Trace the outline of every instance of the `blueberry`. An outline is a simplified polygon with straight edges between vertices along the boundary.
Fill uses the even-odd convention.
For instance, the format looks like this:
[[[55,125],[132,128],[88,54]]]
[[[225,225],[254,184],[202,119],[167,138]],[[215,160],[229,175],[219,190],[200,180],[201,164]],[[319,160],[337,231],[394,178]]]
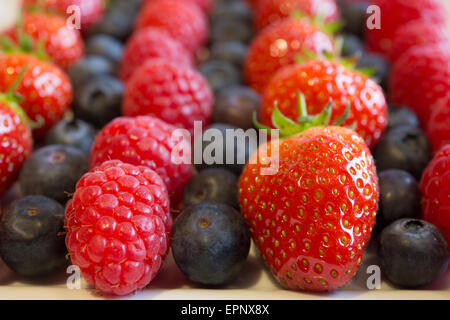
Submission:
[[[346,34],[342,35],[342,56],[346,57],[351,56],[358,55],[362,55],[364,51],[364,46],[361,40],[357,36],[350,34]]]
[[[178,267],[191,281],[204,285],[217,286],[229,283],[239,274],[248,256],[250,245],[250,235],[241,214],[233,208],[226,205],[209,203],[205,202],[190,206],[177,217],[173,226],[172,245],[173,256]]]
[[[69,68],[68,75],[74,87],[75,95],[76,97],[78,88],[84,84],[88,80],[95,76],[102,75],[112,75],[116,73],[116,69],[114,63],[108,60],[103,57],[95,55],[87,55],[82,59]]]
[[[446,270],[448,266],[449,250],[447,242],[445,238],[439,230],[433,225],[427,222],[421,220],[405,218],[394,222],[383,230],[380,237],[379,250],[380,261],[382,270],[391,282],[400,286],[412,288],[423,286],[428,284],[443,274]]]
[[[69,146],[61,145],[49,145],[41,148],[37,150],[27,159],[22,168],[19,177],[19,184],[24,195],[43,195],[64,204],[68,201],[68,194],[75,192],[75,186],[82,175],[88,171],[88,158],[86,154],[80,150]]]
[[[98,34],[100,35],[95,35],[87,39],[85,46],[85,53],[89,55],[94,55],[101,56],[111,61],[117,66],[121,59],[123,51],[123,44],[114,38],[108,35]]]
[[[220,1],[216,0],[213,9],[211,13],[211,24],[219,20],[239,19],[246,22],[251,23],[252,19],[252,11],[248,4],[244,1],[240,0],[226,0]]]
[[[380,190],[379,211],[377,217],[377,227],[383,228],[394,221],[403,218],[419,218],[421,215],[421,195],[418,183],[414,177],[410,174],[408,172],[396,169],[391,169],[379,172],[379,186]]]
[[[208,81],[214,91],[215,92],[228,87],[239,84],[241,81],[240,71],[233,65],[229,62],[216,60],[212,60],[199,65],[198,69],[205,77]]]
[[[194,157],[195,166],[199,171],[208,168],[221,168],[229,170],[239,176],[251,154],[257,149],[257,136],[253,136],[249,135],[249,139],[243,137],[243,129],[238,130],[235,126],[220,123],[216,123],[205,129],[202,138],[202,160],[199,164]],[[215,141],[216,135],[221,138],[218,142]]]
[[[387,90],[389,74],[390,74],[390,66],[386,59],[380,55],[371,53],[364,52],[360,57],[356,65],[356,68],[366,68],[375,69],[373,77],[380,85],[385,91]]]
[[[46,137],[45,142],[46,145],[58,144],[71,146],[79,149],[83,151],[88,154],[89,153],[97,132],[94,127],[80,119],[66,120],[64,119],[57,123],[49,132]]]
[[[343,32],[350,33],[356,35],[362,38],[365,28],[367,9],[370,4],[364,1],[354,2],[352,3],[344,0],[340,2],[340,10],[341,18],[343,22]]]
[[[219,92],[216,97],[216,102],[213,115],[213,121],[227,123],[243,129],[253,128],[253,113],[258,112],[261,100],[260,96],[253,89],[243,86],[236,86],[227,88]]]
[[[0,223],[0,254],[7,266],[19,275],[31,277],[49,274],[62,268],[66,263],[65,257],[66,253],[64,230],[64,207],[56,201],[43,196],[28,196],[14,202],[2,213]]]
[[[104,75],[92,78],[77,90],[74,103],[73,110],[76,117],[88,122],[99,128],[101,128],[115,118],[121,116],[121,104],[124,91],[124,87],[121,81],[113,77]]]
[[[251,39],[253,35],[253,30],[251,22],[236,18],[228,18],[226,19],[220,19],[213,23],[211,27],[211,31],[210,40],[213,43],[227,41],[237,41],[245,43],[248,43]]]
[[[184,190],[183,199],[184,208],[185,207],[202,202],[219,203],[226,204],[235,208],[239,209],[237,194],[237,189],[238,179],[236,175],[225,169],[213,168],[201,171],[190,180]]]
[[[241,68],[246,57],[247,51],[247,45],[241,42],[233,41],[226,42],[218,42],[213,44],[211,48],[211,52],[210,57],[213,60],[219,60],[226,61],[240,68]]]
[[[415,113],[406,107],[405,106],[389,105],[388,112],[388,129],[404,125],[414,127],[419,127],[420,125],[419,121]]]
[[[129,0],[125,1],[121,0],[115,0],[110,5],[102,20],[88,31],[90,36],[98,34],[105,34],[118,39],[124,41],[129,37],[133,30],[135,20],[142,2],[141,0]]]
[[[424,132],[419,128],[404,126],[400,126],[388,130],[376,147],[373,153],[375,159],[375,163],[378,171],[390,169],[399,169],[404,170],[412,174],[416,179],[420,180],[421,175],[430,160],[430,145]]]

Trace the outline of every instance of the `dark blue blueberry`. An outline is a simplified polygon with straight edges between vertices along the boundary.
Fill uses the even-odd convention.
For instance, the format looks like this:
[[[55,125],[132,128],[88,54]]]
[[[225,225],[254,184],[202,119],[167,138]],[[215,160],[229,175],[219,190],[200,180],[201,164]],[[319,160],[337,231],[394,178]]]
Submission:
[[[211,24],[213,24],[217,21],[222,20],[238,19],[246,22],[251,23],[252,19],[252,11],[248,4],[244,1],[240,0],[224,0],[222,1],[216,0],[214,4],[213,10],[211,12]]]
[[[43,195],[64,204],[69,200],[69,195],[75,191],[75,186],[78,181],[88,170],[88,158],[87,154],[80,150],[69,146],[61,145],[49,145],[41,148],[37,150],[27,159],[22,168],[19,177],[19,181],[20,187],[24,195]]]
[[[250,245],[250,235],[246,225],[240,213],[228,205],[208,203],[204,202],[188,207],[176,219],[173,227],[172,242],[172,248],[173,256],[178,267],[191,281],[208,286],[217,286],[229,283],[240,273],[248,256]]]
[[[420,180],[422,172],[430,161],[430,146],[427,138],[424,132],[419,128],[407,126],[400,126],[388,130],[377,145],[373,153],[377,170],[381,171],[389,169],[398,169],[406,171],[412,174],[416,179]]]
[[[258,93],[250,88],[243,86],[234,86],[220,91],[217,95],[213,116],[213,121],[216,122],[228,123],[239,128],[246,129],[253,128],[253,114],[259,110],[261,99]]]
[[[433,225],[427,222],[421,220],[405,218],[394,222],[383,230],[380,237],[379,250],[379,255],[381,266],[383,272],[391,282],[399,286],[412,288],[424,286],[430,283],[439,277],[446,271],[448,266],[449,252],[447,241],[441,232]]]
[[[121,0],[115,0],[110,4],[108,9],[101,21],[89,30],[89,36],[100,34],[105,34],[124,41],[129,37],[133,30],[135,20],[139,10],[142,0],[129,0],[125,1]]]
[[[379,186],[380,190],[379,211],[377,217],[377,227],[382,228],[396,220],[403,218],[419,218],[421,215],[421,195],[418,183],[414,177],[410,174],[408,172],[396,169],[391,169],[389,170],[381,171],[379,174]]]
[[[195,166],[199,171],[208,168],[221,168],[229,170],[239,176],[252,153],[257,149],[258,137],[249,135],[252,139],[243,138],[243,130],[231,125],[220,123],[215,123],[207,128],[203,133],[203,142],[201,142],[203,155],[201,163],[197,163],[196,159],[194,159]],[[221,141],[215,142],[215,134],[221,138]],[[216,148],[213,147],[217,147],[219,154],[216,155]],[[207,137],[209,134],[211,138]],[[211,160],[209,157],[211,154]]]
[[[400,126],[404,126],[419,127],[420,125],[419,121],[415,113],[406,107],[405,106],[389,105],[388,112],[388,129]]]
[[[88,55],[70,67],[68,71],[68,75],[74,87],[74,91],[75,97],[78,93],[78,89],[87,81],[91,79],[96,76],[103,75],[113,75],[116,73],[116,69],[114,63],[107,59],[103,57],[95,55]]]
[[[356,65],[356,68],[365,68],[374,69],[374,73],[372,76],[380,85],[387,92],[388,81],[390,72],[390,66],[387,60],[380,55],[374,53],[370,53],[364,52],[360,57]]]
[[[85,53],[88,55],[94,55],[101,56],[111,61],[117,66],[121,59],[123,51],[123,44],[116,39],[108,35],[100,34],[99,35],[95,35],[87,39],[85,46]]]
[[[251,22],[244,20],[236,18],[224,18],[216,21],[212,23],[211,30],[210,39],[211,43],[214,43],[227,41],[237,41],[245,43],[249,42],[253,36],[253,28]]]
[[[231,86],[237,85],[241,83],[241,77],[239,69],[230,63],[225,61],[212,60],[202,64],[198,66],[198,69],[204,76],[208,81],[214,91],[215,92]]]
[[[65,258],[66,252],[64,230],[64,207],[56,201],[43,196],[27,196],[12,203],[1,215],[0,228],[0,255],[7,266],[19,275],[29,277],[47,275],[62,268],[67,263]]]
[[[341,0],[337,2],[340,4],[340,10],[341,18],[343,25],[343,30],[344,32],[353,34],[361,38],[363,37],[365,28],[367,9],[370,4],[369,2],[360,1],[355,3],[349,2],[345,0]]]
[[[364,51],[364,47],[363,43],[360,38],[352,34],[346,34],[342,35],[342,56],[346,57],[351,56],[358,55],[362,55]]]
[[[220,203],[228,205],[233,207],[239,209],[237,194],[238,179],[236,175],[225,169],[213,168],[201,171],[190,180],[184,190],[183,199],[183,204],[185,208],[191,205],[203,202]]]
[[[240,68],[241,68],[246,57],[247,51],[247,45],[241,42],[233,41],[226,42],[218,42],[213,44],[211,48],[211,52],[210,57],[213,60],[219,60],[226,61]]]
[[[79,149],[83,151],[88,154],[89,153],[97,132],[93,126],[84,121],[79,119],[67,120],[64,119],[57,123],[49,132],[46,136],[45,143],[47,145],[58,144],[71,146]]]
[[[103,127],[112,120],[121,115],[121,105],[124,91],[124,87],[121,81],[114,77],[104,75],[92,78],[77,90],[73,107],[73,110],[76,117],[90,123],[99,128]]]

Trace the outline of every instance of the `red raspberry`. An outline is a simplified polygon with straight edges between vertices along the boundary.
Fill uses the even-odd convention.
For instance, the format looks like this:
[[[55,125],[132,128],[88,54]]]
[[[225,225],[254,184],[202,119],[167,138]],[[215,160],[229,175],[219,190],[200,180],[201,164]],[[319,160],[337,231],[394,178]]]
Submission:
[[[113,159],[120,160],[135,165],[141,165],[149,167],[158,173],[165,183],[171,198],[172,205],[175,206],[180,202],[184,188],[191,176],[191,166],[188,164],[175,164],[171,159],[171,154],[176,142],[172,140],[172,133],[176,128],[157,118],[145,116],[140,116],[135,118],[129,118],[125,117],[117,118],[110,123],[100,131],[95,140],[91,150],[90,163],[91,168],[101,164],[105,161]]]
[[[392,67],[390,78],[390,94],[391,102],[395,104],[405,105],[412,109],[418,116],[423,126],[426,126],[431,112],[431,106],[450,91],[450,43],[444,43],[425,46],[413,47],[401,56]]]
[[[170,235],[172,227],[167,190],[164,183],[157,173],[147,167],[128,164],[116,160],[106,162],[87,173],[79,180],[72,200],[68,202],[66,209],[66,226],[67,230],[66,243],[73,264],[79,266],[86,281],[105,293],[125,295],[144,287],[152,280],[159,270],[169,248]]]
[[[450,144],[450,90],[446,96],[438,100],[434,105],[430,107],[431,111],[430,118],[426,127],[426,132],[431,145],[434,152],[437,152],[442,147],[447,144]]]
[[[206,41],[208,37],[208,22],[206,17],[198,6],[187,1],[171,0],[153,0],[144,6],[137,19],[137,28],[141,28],[149,26],[157,27],[167,31],[174,38],[178,40],[191,52],[196,52]]]
[[[423,196],[422,205],[423,216],[425,220],[431,222],[439,228],[447,239],[450,245],[450,171],[450,145],[448,144],[443,147],[435,156],[424,172],[420,184],[420,188]]]
[[[139,67],[147,60],[151,58],[163,58],[183,64],[193,65],[193,57],[179,42],[174,39],[165,31],[157,28],[149,27],[137,30],[129,40],[125,48],[120,67],[120,76],[122,80],[127,81],[135,70]]]
[[[188,66],[179,64],[163,59],[150,59],[142,66],[136,70],[126,84],[125,94],[122,109],[124,115],[132,117],[140,115],[153,115],[177,127],[185,128],[192,131],[194,125],[194,121],[202,121],[203,127],[209,124],[213,109],[214,101],[214,97],[211,89],[207,81],[199,72]]]
[[[213,0],[186,0],[184,1],[189,1],[196,4],[197,5],[206,13],[208,13],[211,9],[213,5]],[[145,5],[146,5],[152,1],[155,1],[153,0],[146,0]]]
[[[399,27],[397,31],[393,34],[392,47],[389,53],[389,58],[391,62],[394,62],[401,57],[402,54],[412,47],[417,46],[428,45],[448,41],[448,36],[441,26],[435,24],[431,24],[425,20],[415,20]]]
[[[385,55],[389,54],[392,47],[393,39],[393,35],[399,27],[411,21],[419,19],[426,20],[428,24],[438,24],[442,29],[445,25],[446,18],[445,9],[442,4],[441,0],[372,0],[372,5],[376,5],[380,8],[381,18],[381,24],[379,29],[376,28],[372,29],[365,28],[365,40],[367,49]]]

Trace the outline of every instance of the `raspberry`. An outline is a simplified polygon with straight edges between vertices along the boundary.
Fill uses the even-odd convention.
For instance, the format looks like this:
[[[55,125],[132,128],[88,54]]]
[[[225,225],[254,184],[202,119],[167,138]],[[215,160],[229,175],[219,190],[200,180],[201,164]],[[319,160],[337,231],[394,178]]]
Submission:
[[[423,219],[433,224],[441,230],[450,245],[450,197],[448,196],[450,193],[450,145],[445,145],[435,156],[424,172],[421,179],[420,187],[423,197],[422,204]]]
[[[136,70],[126,84],[124,100],[122,107],[123,115],[133,117],[140,115],[153,115],[177,127],[185,128],[192,131],[194,126],[194,121],[202,121],[204,127],[208,125],[213,112],[214,98],[211,88],[205,78],[197,71],[189,66],[183,65],[164,59],[150,59],[142,66]]]
[[[177,41],[164,31],[153,27],[148,27],[136,31],[127,43],[123,55],[120,68],[120,78],[125,81],[127,81],[135,70],[150,58],[165,58],[169,60],[189,65],[193,65],[193,59],[190,52],[189,52]]]
[[[90,165],[91,169],[107,160],[116,159],[135,165],[145,165],[158,173],[165,183],[171,196],[172,206],[176,206],[181,199],[184,187],[191,177],[191,167],[187,164],[175,164],[171,159],[172,150],[176,144],[171,138],[174,127],[157,118],[146,116],[141,116],[134,118],[122,117],[114,120],[104,128],[101,131],[97,136],[91,150]]]
[[[125,295],[144,287],[155,277],[168,251],[172,226],[167,189],[159,175],[148,167],[131,165],[117,160],[105,162],[84,175],[78,182],[73,198],[67,203],[65,224],[67,230],[66,243],[73,264],[79,266],[86,281],[105,293],[119,295]]]

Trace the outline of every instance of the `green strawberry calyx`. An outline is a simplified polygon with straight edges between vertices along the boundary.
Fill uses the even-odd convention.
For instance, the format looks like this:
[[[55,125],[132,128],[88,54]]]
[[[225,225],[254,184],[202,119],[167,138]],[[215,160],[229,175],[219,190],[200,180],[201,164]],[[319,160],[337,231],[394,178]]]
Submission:
[[[296,10],[291,13],[291,17],[294,19],[307,19],[314,25],[320,29],[327,34],[332,35],[336,34],[343,27],[343,23],[339,21],[333,22],[326,22],[326,18],[319,14],[312,17],[299,10]]]
[[[31,120],[23,109],[20,105],[21,100],[22,102],[22,97],[15,92],[22,80],[28,68],[27,64],[21,71],[13,83],[8,90],[4,93],[0,93],[0,100],[4,103],[16,113],[21,119],[25,123],[32,129],[36,129],[41,128],[44,124],[44,119],[40,115],[36,121]]]
[[[315,115],[309,115],[307,111],[306,99],[303,93],[298,92],[298,104],[299,116],[296,122],[282,114],[278,107],[278,103],[276,101],[272,115],[272,123],[274,128],[268,127],[260,123],[257,119],[257,114],[253,113],[253,118],[254,126],[258,129],[266,130],[271,134],[274,129],[279,130],[279,135],[282,139],[302,132],[312,127],[335,126],[339,126],[343,124],[348,117],[350,110],[350,103],[348,102],[345,112],[339,119],[332,123],[331,124],[332,108],[332,102],[331,100],[319,114]]]
[[[17,36],[17,44],[12,41],[11,39],[6,36],[1,36],[1,51],[5,53],[26,53],[35,56],[41,60],[48,61],[50,60],[45,48],[45,44],[43,40],[39,40],[36,44],[33,40],[30,35],[25,33],[23,29],[23,18],[22,14],[19,14],[16,28]]]

